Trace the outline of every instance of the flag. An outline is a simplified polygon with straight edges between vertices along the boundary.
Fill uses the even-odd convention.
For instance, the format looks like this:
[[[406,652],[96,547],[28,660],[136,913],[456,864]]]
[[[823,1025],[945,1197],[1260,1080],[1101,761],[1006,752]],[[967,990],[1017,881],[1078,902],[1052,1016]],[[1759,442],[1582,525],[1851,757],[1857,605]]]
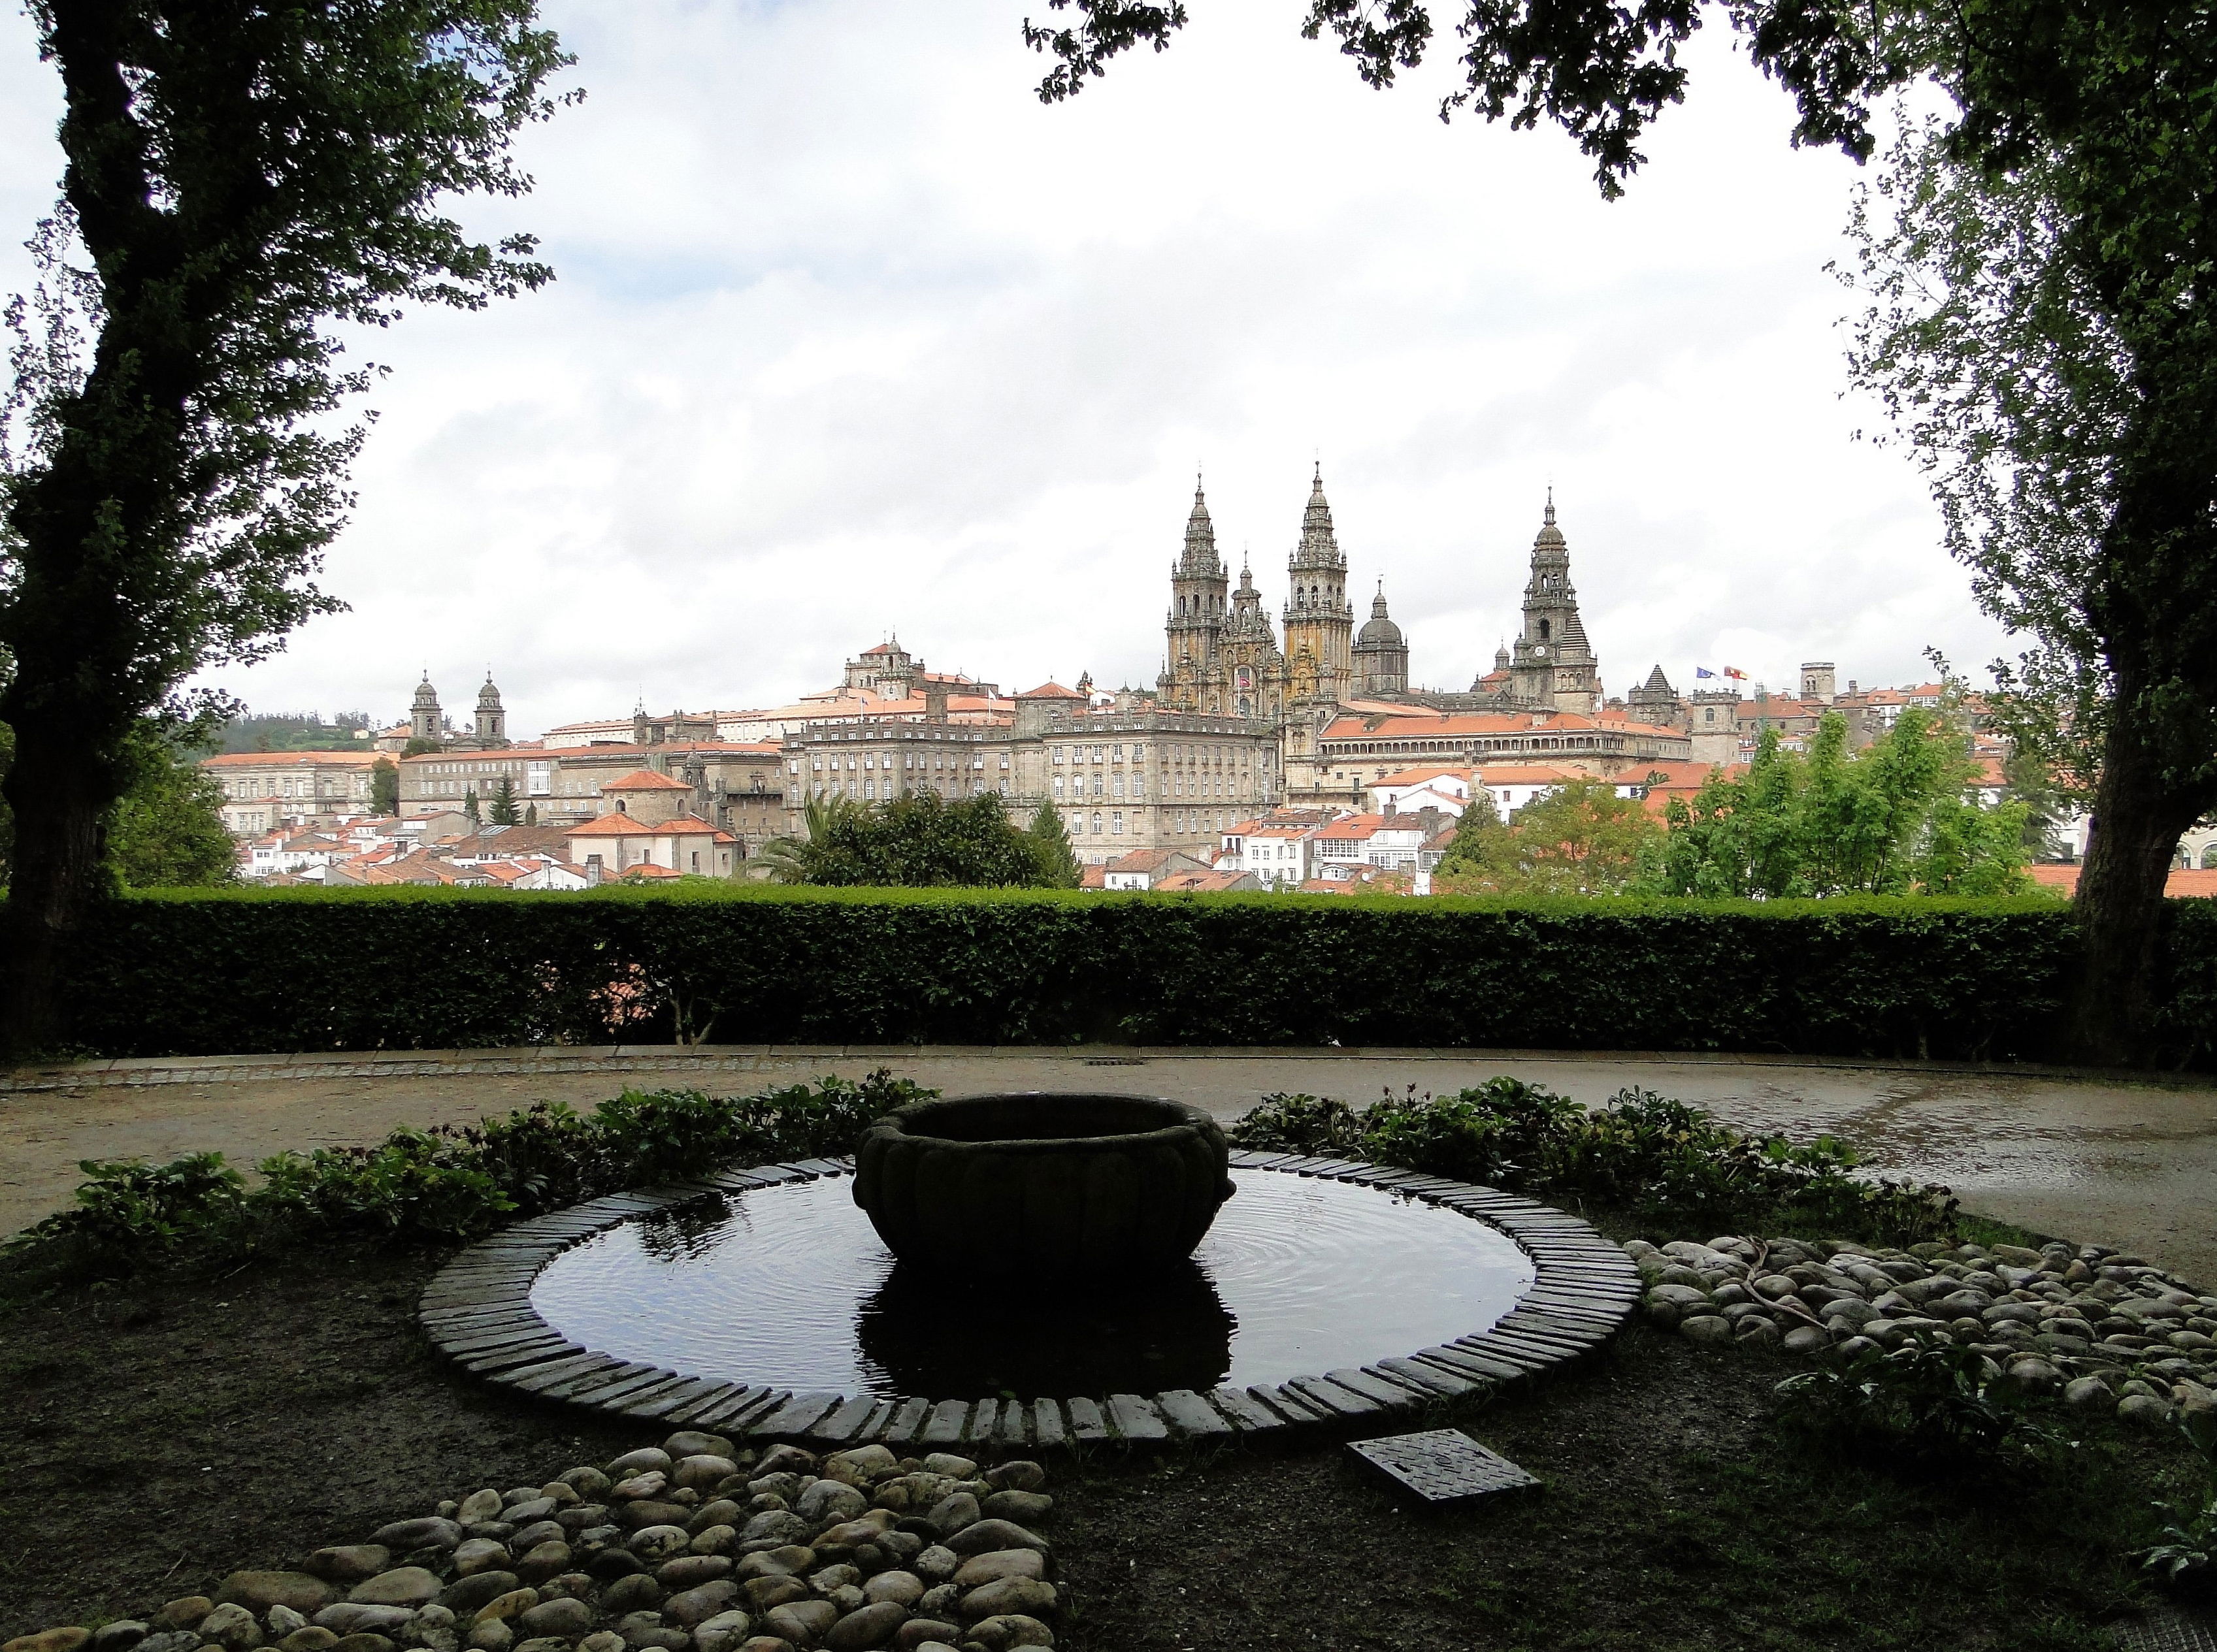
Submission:
[[[1700,679],[1714,679],[1717,674],[1707,668],[1697,666],[1695,675]]]
[[[1726,666],[1724,669],[1724,675],[1728,678],[1743,681],[1747,681],[1746,674],[1733,667]]]

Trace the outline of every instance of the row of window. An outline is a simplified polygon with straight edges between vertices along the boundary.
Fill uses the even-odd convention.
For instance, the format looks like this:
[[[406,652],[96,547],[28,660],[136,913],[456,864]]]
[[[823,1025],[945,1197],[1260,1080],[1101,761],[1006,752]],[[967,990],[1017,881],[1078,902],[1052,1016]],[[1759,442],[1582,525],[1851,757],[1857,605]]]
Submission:
[[[950,761],[941,754],[933,754],[928,762],[921,754],[902,753],[902,761],[896,766],[892,753],[847,753],[843,767],[848,771],[892,770],[897,767],[905,771],[964,769],[966,761],[959,756]],[[820,754],[812,755],[809,761],[810,773],[838,772],[843,768],[840,755],[833,754],[827,759]],[[966,767],[973,771],[982,771],[989,767],[986,755],[979,755],[967,760]],[[800,759],[790,760],[787,768],[790,776],[798,778],[801,772]],[[1008,754],[998,754],[998,768],[1005,774],[1011,767]]]
[[[1070,810],[1064,811],[1067,831],[1076,835],[1119,835],[1126,833],[1126,811],[1093,811]],[[1221,817],[1211,817],[1202,811],[1176,811],[1170,816],[1170,832],[1181,835],[1222,829]],[[1132,811],[1131,830],[1135,834],[1140,830],[1141,811]]]

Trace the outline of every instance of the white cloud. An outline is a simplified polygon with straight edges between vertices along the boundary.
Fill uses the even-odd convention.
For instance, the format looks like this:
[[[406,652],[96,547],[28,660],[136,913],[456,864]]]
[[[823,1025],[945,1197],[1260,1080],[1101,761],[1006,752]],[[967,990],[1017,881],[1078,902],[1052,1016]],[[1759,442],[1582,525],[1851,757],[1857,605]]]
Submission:
[[[310,625],[266,665],[211,675],[257,706],[399,711],[422,664],[458,710],[488,663],[521,730],[631,706],[765,704],[835,679],[842,659],[892,628],[928,660],[1023,687],[1048,676],[1151,681],[1195,461],[1204,461],[1220,538],[1275,601],[1318,452],[1359,591],[1382,573],[1423,681],[1461,687],[1511,629],[1543,488],[1553,480],[1605,679],[1621,693],[1658,661],[1685,687],[1697,660],[1786,682],[1802,657],[1872,682],[1920,676],[1927,643],[1976,663],[2001,646],[1937,546],[1936,517],[1904,459],[1849,441],[1870,412],[1843,404],[1832,258],[1854,169],[1838,157],[1787,148],[1788,103],[1714,37],[1698,45],[1689,103],[1665,116],[1628,200],[1604,206],[1567,139],[1436,120],[1440,69],[1377,95],[1275,0],[1207,0],[1170,52],[1126,59],[1070,106],[1042,108],[1014,0],[636,1],[619,9],[561,0],[547,10],[577,52],[588,101],[528,139],[536,195],[470,209],[484,230],[535,229],[561,277],[548,292],[477,315],[423,315],[369,342],[394,369],[358,479],[362,502],[324,581],[354,612]],[[52,194],[52,90],[20,15],[0,22],[0,209],[26,225]]]

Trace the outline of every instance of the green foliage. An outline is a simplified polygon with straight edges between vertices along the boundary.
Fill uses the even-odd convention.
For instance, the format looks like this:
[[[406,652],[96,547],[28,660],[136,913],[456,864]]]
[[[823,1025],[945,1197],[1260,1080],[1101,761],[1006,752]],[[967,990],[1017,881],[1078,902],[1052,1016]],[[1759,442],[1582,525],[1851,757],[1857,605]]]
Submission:
[[[368,750],[375,724],[367,712],[342,712],[328,724],[314,713],[278,714],[250,714],[243,712],[229,719],[222,730],[218,749],[223,753],[341,750]]]
[[[1051,879],[1041,840],[1010,825],[1000,796],[989,792],[951,803],[926,790],[874,804],[833,798],[810,800],[806,815],[807,835],[804,840],[782,839],[766,848],[763,859],[779,881],[831,886],[956,887],[989,888],[1041,886]]]
[[[159,724],[145,724],[129,746],[132,772],[128,788],[110,811],[108,830],[108,856],[121,883],[133,889],[225,886],[238,880],[234,845],[221,820],[221,787]]]
[[[371,770],[371,793],[369,802],[371,812],[379,817],[398,817],[399,811],[398,775],[397,765],[387,756],[380,755],[373,763]]]
[[[1943,1189],[1856,1176],[1853,1152],[1831,1137],[1798,1145],[1781,1137],[1753,1137],[1725,1128],[1701,1111],[1640,1088],[1622,1090],[1604,1107],[1590,1110],[1543,1088],[1504,1076],[1448,1097],[1389,1094],[1358,1113],[1341,1102],[1305,1094],[1269,1095],[1228,1132],[1237,1146],[1362,1160],[1524,1192],[1562,1202],[1606,1206],[1655,1224],[1711,1230],[1739,1227],[1862,1234],[1895,1243],[1934,1237],[1950,1230],[1956,1205]]]
[[[1514,896],[1610,895],[1623,892],[1639,871],[1646,847],[1660,831],[1639,800],[1619,796],[1610,782],[1581,780],[1549,789],[1516,812],[1511,822],[1504,826],[1483,792],[1476,792],[1436,872],[1434,888],[1446,893]]]
[[[1826,712],[1806,757],[1782,747],[1775,726],[1765,725],[1748,772],[1737,779],[1714,773],[1690,804],[1674,798],[1668,805],[1668,833],[1649,845],[1641,885],[1655,895],[1818,898],[1849,894],[1999,896],[2022,892],[2026,808],[2012,802],[1988,810],[1964,799],[1974,772],[1965,737],[1909,710],[1884,737],[1852,756],[1846,750],[1846,722],[1837,712]]]
[[[2217,1592],[2217,1410],[2182,1409],[2175,1414],[2175,1423],[2190,1449],[2198,1456],[2204,1476],[2204,1488],[2199,1504],[2158,1503],[2157,1507],[2166,1520],[2162,1531],[2164,1541],[2144,1550],[2138,1556],[2143,1569],[2179,1592],[2197,1595]]]
[[[696,1091],[625,1092],[583,1116],[559,1104],[540,1104],[465,1127],[398,1128],[378,1144],[275,1155],[258,1165],[259,1184],[249,1188],[218,1153],[196,1154],[157,1168],[137,1161],[88,1162],[73,1205],[8,1242],[6,1249],[64,1267],[108,1273],[186,1253],[227,1254],[297,1237],[364,1237],[404,1242],[448,1243],[475,1238],[509,1220],[564,1207],[618,1189],[692,1177],[722,1165],[781,1162],[847,1154],[869,1124],[896,1106],[934,1094],[880,1069],[858,1083],[834,1076],[744,1098],[714,1098]]]
[[[473,826],[481,823],[479,798],[472,787],[465,791],[461,805],[462,811]]]
[[[511,777],[503,776],[499,781],[488,817],[491,823],[512,826],[519,823],[519,814],[516,800],[514,782]]]
[[[2007,1386],[1997,1363],[1967,1346],[1911,1335],[1891,1350],[1872,1344],[1850,1353],[1829,1349],[1818,1368],[1794,1375],[1777,1385],[1806,1421],[1886,1454],[1944,1469],[1987,1458],[2007,1449],[2050,1449],[2060,1444],[2060,1437],[2028,1411],[2026,1400]]]
[[[1210,897],[1053,891],[791,889],[723,880],[578,893],[417,889],[165,891],[102,904],[67,976],[65,1034],[76,1048],[117,1056],[268,1050],[488,1047],[559,1042],[674,1042],[687,1027],[732,1040],[791,1043],[1124,1043],[1787,1051],[1854,1056],[2037,1060],[2050,1053],[2076,948],[2071,909],[2052,900],[1867,899],[1733,903],[1585,899],[1528,903],[1256,894]],[[2166,909],[2176,1035],[2206,1061],[2217,1019],[2217,903],[2179,901]]]
[[[1042,799],[1028,829],[1041,868],[1040,886],[1075,890],[1082,880],[1082,869],[1067,835],[1060,811],[1049,801]]]

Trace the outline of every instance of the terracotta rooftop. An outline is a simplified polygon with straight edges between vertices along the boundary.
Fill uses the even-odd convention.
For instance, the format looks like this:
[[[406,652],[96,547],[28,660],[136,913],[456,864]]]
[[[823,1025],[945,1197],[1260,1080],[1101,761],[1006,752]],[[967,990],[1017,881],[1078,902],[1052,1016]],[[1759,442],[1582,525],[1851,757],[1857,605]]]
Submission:
[[[602,783],[601,789],[605,792],[617,791],[637,792],[673,791],[689,792],[691,788],[682,782],[641,767],[615,780]]]

